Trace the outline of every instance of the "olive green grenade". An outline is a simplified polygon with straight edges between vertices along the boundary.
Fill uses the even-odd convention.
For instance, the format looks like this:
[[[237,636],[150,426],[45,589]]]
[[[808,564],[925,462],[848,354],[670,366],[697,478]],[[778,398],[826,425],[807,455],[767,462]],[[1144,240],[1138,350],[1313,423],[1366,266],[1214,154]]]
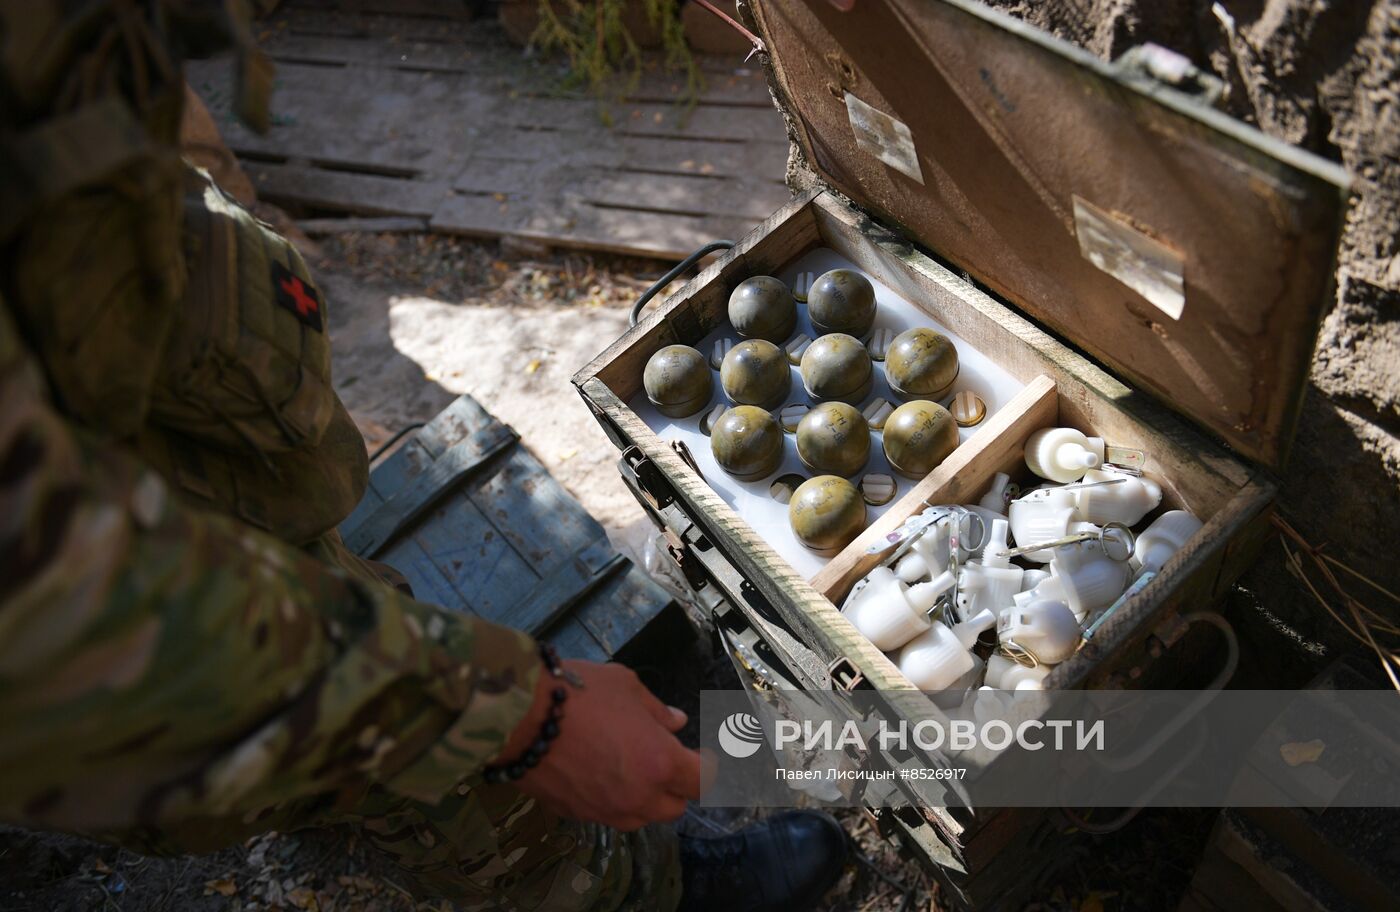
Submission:
[[[813,407],[799,422],[796,432],[796,444],[799,457],[804,465],[813,472],[847,476],[853,475],[862,469],[868,461],[870,450],[870,433],[867,421],[858,409],[844,402],[826,402]]]
[[[805,482],[794,492],[789,503],[789,522],[798,540],[806,547],[824,556],[833,556],[842,550],[864,530],[866,523],[866,503],[852,482],[834,475],[820,475]]]
[[[730,295],[728,303],[728,318],[735,331],[743,338],[760,339],[779,344],[791,337],[796,327],[797,317],[796,304],[787,286],[778,279],[768,276],[754,276],[740,283]]]
[[[876,304],[874,288],[867,278],[855,271],[847,269],[835,269],[820,275],[812,285],[807,298],[808,314],[818,334],[845,333],[862,340],[872,329],[876,313]]]
[[[776,419],[767,410],[751,405],[741,405],[728,409],[712,427],[710,441],[715,460],[724,471],[738,479],[748,481],[761,479],[776,470],[783,458],[783,433]]]
[[[835,400],[856,404],[860,402],[870,393],[874,376],[873,365],[868,352],[862,343],[851,334],[833,333],[819,338],[808,347],[802,356],[800,368],[804,386],[809,395],[820,401]]]
[[[959,442],[958,427],[950,412],[934,401],[916,400],[902,405],[893,412],[887,420],[883,432],[884,451],[892,469],[907,477],[921,480],[955,450]]]
[[[665,416],[678,418],[688,417],[700,411],[709,403],[713,388],[712,372],[703,355],[692,347],[677,344],[663,347],[651,356],[644,369],[643,383],[648,399]]]
[[[734,346],[724,358],[720,367],[721,382],[725,392],[734,403],[741,405],[755,405],[767,409],[777,408],[784,402],[791,388],[790,365],[783,351],[773,343],[753,338]]]
[[[937,401],[948,397],[959,372],[959,361],[956,349],[947,336],[927,327],[914,327],[900,334],[891,342],[885,361],[885,373],[892,391],[904,400],[923,399]]]

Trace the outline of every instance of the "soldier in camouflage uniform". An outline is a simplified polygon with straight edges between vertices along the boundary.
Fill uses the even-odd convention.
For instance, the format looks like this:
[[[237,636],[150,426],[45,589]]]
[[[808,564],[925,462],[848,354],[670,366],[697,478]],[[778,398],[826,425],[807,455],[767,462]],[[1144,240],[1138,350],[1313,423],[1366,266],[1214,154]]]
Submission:
[[[549,691],[536,646],[525,634],[422,605],[383,583],[378,569],[347,552],[335,530],[366,489],[364,441],[332,389],[324,302],[298,252],[179,158],[176,139],[183,98],[179,59],[242,40],[240,111],[256,125],[269,75],[234,14],[194,0],[0,0],[0,729],[0,820],[86,834],[148,852],[205,852],[268,830],[354,822],[428,891],[469,909],[672,910],[681,900],[683,855],[687,908],[799,909],[814,901],[840,870],[841,839],[824,819],[798,817],[735,838],[686,847],[668,828],[642,825],[678,814],[693,786],[675,787],[666,806],[622,815],[542,766],[516,785],[483,785],[482,768],[532,740]],[[615,666],[591,666],[590,686],[621,688],[665,739],[684,722]],[[557,813],[623,824],[630,832],[559,817]],[[754,884],[763,866],[784,870]]]

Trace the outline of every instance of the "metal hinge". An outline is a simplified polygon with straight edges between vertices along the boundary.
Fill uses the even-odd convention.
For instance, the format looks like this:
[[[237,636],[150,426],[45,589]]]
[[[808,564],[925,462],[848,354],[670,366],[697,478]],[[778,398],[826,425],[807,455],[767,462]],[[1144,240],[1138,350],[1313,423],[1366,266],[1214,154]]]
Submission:
[[[1198,104],[1208,107],[1215,107],[1225,92],[1225,83],[1213,74],[1202,70],[1180,53],[1152,43],[1146,43],[1128,49],[1114,61],[1114,67],[1124,74],[1145,77],[1182,94]]]

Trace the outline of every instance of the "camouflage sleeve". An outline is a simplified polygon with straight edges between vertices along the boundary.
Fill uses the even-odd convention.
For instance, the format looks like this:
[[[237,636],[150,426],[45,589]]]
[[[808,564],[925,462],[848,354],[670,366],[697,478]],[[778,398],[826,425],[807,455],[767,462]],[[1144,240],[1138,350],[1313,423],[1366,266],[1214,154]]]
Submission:
[[[49,402],[45,382],[4,307],[0,305],[0,771],[0,817],[22,824],[85,831],[172,824],[217,814],[249,819],[282,803],[375,784],[407,797],[433,802],[498,755],[509,733],[528,712],[540,666],[532,641],[523,633],[445,613],[339,571],[246,526],[178,503],[161,478],[118,447],[101,445],[58,415]]]

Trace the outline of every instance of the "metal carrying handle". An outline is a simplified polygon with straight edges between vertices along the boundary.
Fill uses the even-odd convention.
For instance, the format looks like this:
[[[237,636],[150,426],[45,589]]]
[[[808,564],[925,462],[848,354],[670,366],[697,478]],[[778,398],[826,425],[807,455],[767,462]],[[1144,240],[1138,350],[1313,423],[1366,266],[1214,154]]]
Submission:
[[[1173,720],[1163,727],[1147,742],[1125,757],[1112,759],[1093,758],[1099,766],[1112,772],[1125,772],[1138,766],[1157,751],[1191,721],[1218,695],[1233,676],[1239,661],[1239,643],[1232,626],[1219,612],[1192,612],[1181,617],[1182,631],[1194,623],[1207,623],[1217,628],[1226,640],[1227,655],[1221,670]],[[1206,739],[1205,728],[1200,728],[1191,749],[1186,751],[1168,774],[1162,777],[1137,800],[1136,804],[1105,823],[1093,824],[1073,809],[1063,806],[1059,810],[1077,827],[1092,834],[1105,834],[1117,831],[1128,824],[1167,783],[1171,777],[1183,769],[1204,747]]]
[[[735,242],[727,240],[715,240],[694,251],[664,275],[655,283],[642,293],[633,306],[629,315],[629,326],[637,326],[641,312],[648,302],[678,276],[705,256],[717,251],[730,249],[735,246]]]
[[[1196,623],[1207,623],[1217,628],[1224,637],[1227,647],[1226,659],[1220,671],[1174,719],[1162,728],[1148,741],[1127,756],[1120,758],[1095,758],[1098,765],[1110,771],[1121,772],[1135,768],[1160,748],[1188,722],[1199,714],[1217,696],[1232,677],[1238,665],[1240,655],[1238,639],[1230,623],[1220,613],[1205,611],[1185,614],[1179,619],[1184,628]]]
[[[1191,749],[1184,752],[1181,758],[1173,766],[1169,773],[1159,778],[1156,783],[1140,796],[1135,804],[1108,821],[1101,823],[1093,823],[1073,809],[1062,805],[1059,810],[1076,827],[1084,832],[1096,835],[1104,835],[1116,832],[1130,823],[1165,786],[1177,774],[1196,758],[1205,747],[1206,739],[1204,726],[1197,729],[1197,736]]]

